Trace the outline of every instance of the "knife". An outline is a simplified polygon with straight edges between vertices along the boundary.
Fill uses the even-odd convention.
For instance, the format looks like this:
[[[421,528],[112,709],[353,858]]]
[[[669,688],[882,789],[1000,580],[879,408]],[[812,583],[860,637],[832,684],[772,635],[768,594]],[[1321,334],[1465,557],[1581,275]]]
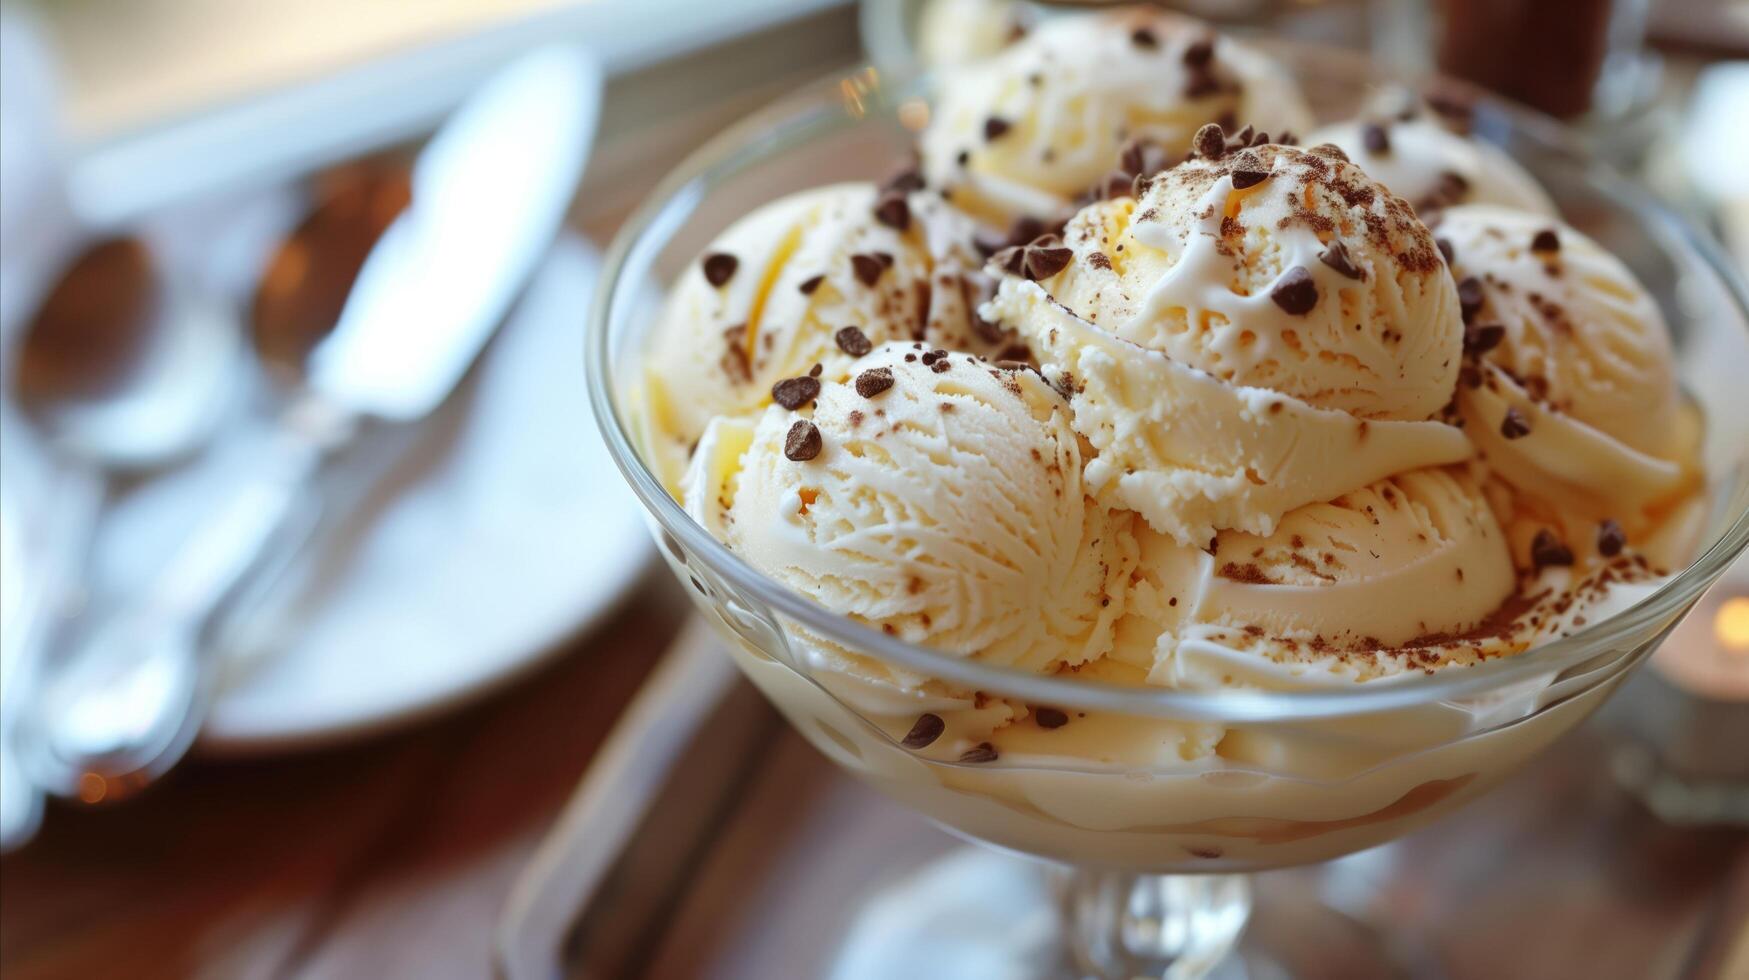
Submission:
[[[503,317],[552,241],[579,180],[599,113],[602,74],[592,58],[576,47],[552,46],[524,55],[503,68],[462,104],[419,154],[412,169],[412,201],[369,252],[333,331],[312,353],[303,387],[290,398],[258,459],[141,594],[76,630],[77,642],[49,662],[18,741],[33,777],[48,791],[93,803],[129,796],[175,765],[189,747],[204,717],[215,672],[200,640],[212,613],[271,549],[316,525],[300,517],[321,485],[316,479],[326,462],[351,442],[365,420],[409,424],[435,409],[450,393]]]

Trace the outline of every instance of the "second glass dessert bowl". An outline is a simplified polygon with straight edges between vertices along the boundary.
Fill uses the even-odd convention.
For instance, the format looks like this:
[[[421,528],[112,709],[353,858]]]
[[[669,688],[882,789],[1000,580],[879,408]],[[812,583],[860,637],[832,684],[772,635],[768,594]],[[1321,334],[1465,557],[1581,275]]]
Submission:
[[[894,86],[867,70],[819,86],[752,118],[707,145],[670,176],[615,240],[591,325],[587,355],[592,397],[615,459],[646,507],[666,559],[743,670],[808,740],[836,764],[961,835],[1074,869],[1067,885],[1065,952],[1079,970],[1102,975],[1195,975],[1228,952],[1246,922],[1248,872],[1323,861],[1395,839],[1480,795],[1589,715],[1650,651],[1749,540],[1749,444],[1729,424],[1710,427],[1704,458],[1711,481],[1703,544],[1691,563],[1640,605],[1520,656],[1387,681],[1311,690],[1181,690],[1128,686],[1000,668],[922,648],[838,615],[762,575],[687,516],[639,450],[638,413],[623,380],[638,377],[663,292],[734,218],[789,192],[842,180],[880,180],[903,162],[929,112],[927,82]],[[1621,257],[1658,300],[1672,331],[1685,388],[1710,420],[1741,418],[1747,401],[1736,380],[1749,370],[1749,310],[1741,287],[1708,243],[1627,182],[1587,160],[1552,122],[1483,99],[1476,106],[1477,131],[1518,158],[1550,190],[1566,220]],[[1035,725],[1070,726],[1078,750],[1015,754],[1019,761],[976,750],[944,756],[917,727],[925,702],[892,701],[820,664],[848,654],[888,670],[935,677],[984,697],[1029,704]],[[1296,75],[1321,122],[1350,116],[1385,82],[1361,59],[1306,47],[1271,46]]]

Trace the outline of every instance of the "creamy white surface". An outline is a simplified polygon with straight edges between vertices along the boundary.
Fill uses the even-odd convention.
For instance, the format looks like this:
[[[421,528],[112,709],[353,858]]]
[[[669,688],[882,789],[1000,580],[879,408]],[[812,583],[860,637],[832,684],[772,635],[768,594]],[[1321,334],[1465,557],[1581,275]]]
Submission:
[[[1172,15],[1132,10],[1105,14],[1051,18],[996,56],[945,73],[930,124],[919,144],[930,187],[949,189],[955,204],[982,219],[1000,223],[1018,215],[1055,218],[1105,174],[1117,167],[1121,147],[1132,135],[1154,139],[1175,154],[1183,154],[1198,127],[1227,115],[1266,131],[1307,130],[1312,118],[1290,77],[1266,57],[1224,37],[1215,42],[1213,72],[1227,84],[1218,92],[1191,98],[1184,93],[1193,76],[1183,61],[1186,48],[1213,36],[1205,24]],[[995,140],[986,139],[985,126],[992,117],[1004,120],[1011,128]],[[1151,31],[1158,44],[1145,48],[1131,37],[1139,27]]]

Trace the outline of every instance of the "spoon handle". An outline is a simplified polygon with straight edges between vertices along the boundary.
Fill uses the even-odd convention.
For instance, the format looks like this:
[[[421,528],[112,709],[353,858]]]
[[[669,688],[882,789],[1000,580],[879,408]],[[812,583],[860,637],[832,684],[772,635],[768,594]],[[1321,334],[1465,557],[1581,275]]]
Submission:
[[[337,427],[308,425],[294,413],[263,456],[237,474],[237,484],[215,507],[207,520],[165,561],[157,578],[141,595],[83,625],[75,643],[51,663],[27,726],[29,757],[38,779],[49,791],[94,803],[132,794],[172,766],[192,742],[209,700],[212,670],[201,654],[201,634],[213,612],[255,565],[293,513],[331,447],[345,438]]]

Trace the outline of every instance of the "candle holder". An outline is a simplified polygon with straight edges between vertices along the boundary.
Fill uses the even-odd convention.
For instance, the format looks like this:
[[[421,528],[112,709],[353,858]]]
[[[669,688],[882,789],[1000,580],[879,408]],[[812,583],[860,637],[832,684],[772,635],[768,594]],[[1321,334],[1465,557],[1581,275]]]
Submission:
[[[1649,668],[1634,676],[1619,701],[1618,722],[1626,734],[1611,762],[1617,779],[1665,822],[1688,825],[1723,824],[1749,826],[1749,562],[1740,560],[1698,601],[1688,619],[1678,625],[1650,661]]]

